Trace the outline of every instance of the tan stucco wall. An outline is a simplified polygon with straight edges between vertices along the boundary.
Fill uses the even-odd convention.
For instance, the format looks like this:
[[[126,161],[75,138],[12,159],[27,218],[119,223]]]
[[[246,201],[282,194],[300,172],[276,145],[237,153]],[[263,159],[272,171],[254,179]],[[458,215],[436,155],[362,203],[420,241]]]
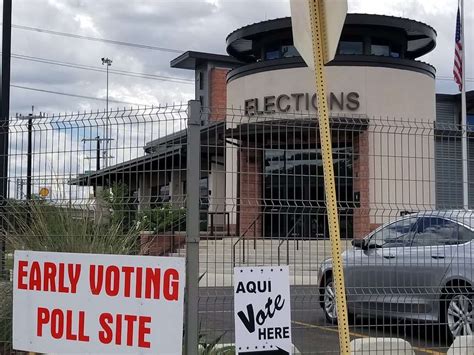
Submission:
[[[434,161],[434,145],[432,124],[435,120],[435,80],[426,74],[400,69],[369,67],[335,67],[327,67],[328,90],[336,94],[354,92],[359,94],[360,107],[356,111],[342,110],[334,106],[332,113],[365,115],[370,120],[369,131],[369,190],[371,223],[381,223],[398,214],[402,210],[419,210],[435,208]],[[313,73],[307,68],[293,68],[258,73],[231,80],[227,86],[227,101],[229,126],[248,121],[243,117],[245,100],[257,97],[262,104],[264,96],[297,93],[315,93]],[[265,114],[266,117],[281,117],[285,115],[292,117],[296,114],[315,113],[310,104],[310,112],[303,110],[297,112]],[[254,117],[249,120],[266,118]]]
[[[345,92],[359,92],[360,108],[356,111],[345,110],[341,111],[350,114],[364,114],[370,117],[378,116],[433,121],[435,117],[435,80],[422,73],[398,69],[369,67],[346,67],[336,66],[327,68],[328,91],[336,93]],[[313,74],[308,68],[292,68],[258,73],[238,78],[229,82],[227,86],[227,108],[243,109],[245,99],[258,98],[262,101],[264,96],[295,93],[315,93],[315,86]],[[332,113],[341,112],[336,106]],[[308,112],[301,109],[301,113]],[[309,112],[315,112],[312,108]]]

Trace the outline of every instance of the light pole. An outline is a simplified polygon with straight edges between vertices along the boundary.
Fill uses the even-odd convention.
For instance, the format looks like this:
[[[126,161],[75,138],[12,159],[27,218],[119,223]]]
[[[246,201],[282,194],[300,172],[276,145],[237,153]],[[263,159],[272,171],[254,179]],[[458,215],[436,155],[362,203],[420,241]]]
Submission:
[[[106,125],[105,140],[104,161],[104,166],[108,168],[109,150],[109,112],[108,104],[109,88],[109,68],[112,64],[112,60],[106,57],[101,57],[102,65],[106,65]]]

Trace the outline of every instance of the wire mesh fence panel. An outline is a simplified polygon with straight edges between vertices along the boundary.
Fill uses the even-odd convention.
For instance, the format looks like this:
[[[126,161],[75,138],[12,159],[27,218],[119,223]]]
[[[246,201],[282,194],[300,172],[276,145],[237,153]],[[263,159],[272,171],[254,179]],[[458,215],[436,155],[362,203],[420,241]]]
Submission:
[[[291,300],[292,351],[307,354],[339,354],[338,332],[324,186],[324,177],[317,118],[311,115],[201,108],[198,146],[189,145],[188,105],[115,110],[104,112],[41,117],[32,120],[12,119],[9,124],[8,179],[4,179],[8,193],[2,204],[3,278],[0,289],[4,301],[0,307],[0,353],[11,354],[11,280],[14,250],[25,249],[50,251],[179,256],[186,257],[187,219],[192,212],[199,212],[199,260],[188,260],[188,266],[199,270],[198,327],[201,352],[224,353],[235,350],[233,267],[288,265]],[[336,115],[331,118],[333,157],[351,335],[356,353],[368,354],[380,351],[397,354],[411,347],[416,354],[444,354],[454,339],[471,333],[473,324],[473,290],[472,241],[474,224],[470,210],[463,210],[463,192],[461,146],[461,126],[435,124],[432,120]],[[186,209],[189,174],[199,177],[199,211]],[[199,169],[190,170],[187,159],[193,149],[200,150]],[[468,176],[473,177],[472,136],[468,133]],[[460,342],[459,349],[467,349],[467,343]]]
[[[186,161],[187,105],[116,109],[108,112],[82,113],[10,119],[8,130],[8,178],[1,181],[7,185],[7,196],[2,201],[2,271],[0,317],[0,354],[13,353],[11,344],[13,251],[21,249],[27,250],[111,254],[168,255],[177,251],[184,243],[186,214],[185,209],[186,198],[185,191]]]
[[[456,125],[436,126],[432,119],[413,119],[340,115],[331,117],[333,165],[337,192],[339,219],[351,337],[358,340],[352,349],[364,355],[377,351],[399,354],[411,347],[416,354],[446,354],[454,337],[471,334],[473,325],[472,284],[473,273],[471,240],[474,234],[472,212],[463,210],[462,190],[461,126]],[[200,245],[200,330],[204,340],[211,345],[216,338],[222,345],[234,343],[233,268],[237,266],[289,265],[290,271],[293,351],[308,354],[339,354],[337,319],[324,186],[323,166],[317,120],[309,115],[238,110],[203,109],[201,148],[202,213],[207,215],[207,229],[202,229]],[[400,338],[382,343],[368,338]],[[470,177],[473,167],[471,153],[468,163]],[[474,146],[469,135],[468,149]]]

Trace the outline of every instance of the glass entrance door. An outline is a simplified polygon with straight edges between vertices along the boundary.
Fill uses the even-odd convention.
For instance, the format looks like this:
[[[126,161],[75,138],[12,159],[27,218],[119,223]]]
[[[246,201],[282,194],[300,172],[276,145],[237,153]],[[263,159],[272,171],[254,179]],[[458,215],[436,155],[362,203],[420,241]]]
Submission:
[[[324,185],[321,150],[316,149],[267,149],[264,154],[264,199],[265,203],[264,212],[265,216],[264,233],[266,237],[275,238],[320,238],[329,237],[328,233],[324,194]],[[352,147],[334,148],[334,164],[338,201],[345,206],[352,206],[353,202],[352,175]],[[352,222],[351,211],[347,210],[341,219],[341,236],[352,236]]]

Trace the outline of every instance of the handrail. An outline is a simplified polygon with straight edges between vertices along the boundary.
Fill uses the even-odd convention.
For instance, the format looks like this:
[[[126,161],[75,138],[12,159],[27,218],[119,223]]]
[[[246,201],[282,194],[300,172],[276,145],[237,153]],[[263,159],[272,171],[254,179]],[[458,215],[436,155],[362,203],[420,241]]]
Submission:
[[[235,254],[236,246],[241,240],[242,242],[242,262],[245,263],[245,236],[249,230],[253,227],[254,231],[254,249],[256,249],[256,224],[261,217],[263,213],[259,213],[255,219],[252,222],[240,236],[237,241],[233,244],[233,265],[235,268]]]
[[[210,231],[209,236],[214,236],[214,216],[217,215],[223,215],[225,220],[224,225],[226,226],[227,230],[227,235],[230,236],[230,212],[226,211],[218,211],[220,212],[214,211],[216,212],[208,212],[208,214],[210,217]]]
[[[280,265],[280,249],[283,243],[286,241],[287,245],[287,264],[289,264],[289,237],[293,232],[296,227],[300,222],[302,220],[302,216],[300,216],[289,231],[286,235],[285,239],[280,240],[280,242],[278,246],[278,265]]]

